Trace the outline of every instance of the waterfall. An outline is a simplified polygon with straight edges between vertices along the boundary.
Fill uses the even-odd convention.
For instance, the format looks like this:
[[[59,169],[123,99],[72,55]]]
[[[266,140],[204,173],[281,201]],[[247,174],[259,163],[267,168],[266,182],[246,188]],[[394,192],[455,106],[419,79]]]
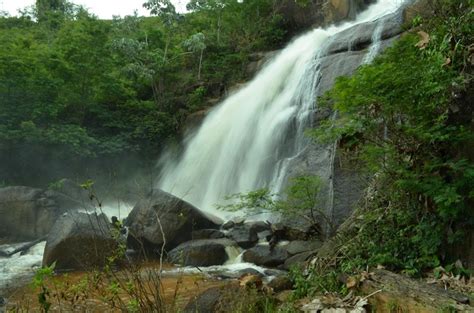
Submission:
[[[378,53],[381,47],[382,36],[382,32],[384,27],[384,23],[381,19],[377,24],[372,36],[372,43],[367,54],[364,59],[363,62],[365,64],[371,63],[375,57]]]
[[[186,138],[184,142],[185,148],[183,154],[177,159],[166,152],[159,161],[162,171],[156,186],[188,201],[204,211],[227,219],[233,214],[215,209],[215,204],[223,203],[225,196],[267,187],[277,194],[284,186],[289,162],[300,154],[308,143],[303,133],[311,124],[311,117],[316,105],[316,92],[318,84],[322,79],[320,69],[320,58],[326,55],[329,44],[342,31],[359,24],[373,21],[397,10],[404,2],[399,0],[380,0],[358,16],[356,20],[324,29],[315,29],[297,38],[278,54],[257,74],[255,78],[239,90],[228,97],[211,111],[197,131]]]

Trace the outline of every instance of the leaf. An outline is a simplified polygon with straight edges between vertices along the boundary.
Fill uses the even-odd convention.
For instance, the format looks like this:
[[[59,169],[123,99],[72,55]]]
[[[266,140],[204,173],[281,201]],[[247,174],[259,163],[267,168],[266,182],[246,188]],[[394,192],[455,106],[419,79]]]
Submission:
[[[355,277],[356,276],[352,276],[348,278],[346,283],[346,287],[349,289],[357,287],[359,283],[359,278]]]
[[[420,48],[420,50],[421,50],[425,49],[428,45],[430,41],[430,35],[423,31],[419,31],[418,34],[420,38],[420,40],[416,45],[416,47]]]

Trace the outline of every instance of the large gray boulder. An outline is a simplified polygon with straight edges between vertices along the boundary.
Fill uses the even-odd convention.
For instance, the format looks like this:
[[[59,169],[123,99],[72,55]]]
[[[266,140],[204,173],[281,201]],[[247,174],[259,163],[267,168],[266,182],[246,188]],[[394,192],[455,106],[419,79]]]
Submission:
[[[54,225],[48,236],[43,258],[43,266],[48,266],[56,262],[56,269],[61,270],[85,270],[105,265],[108,257],[117,252],[118,243],[111,224],[107,217],[103,214],[91,214],[76,212],[70,212],[62,215]]]
[[[259,240],[257,231],[249,225],[247,224],[242,224],[244,225],[239,225],[232,228],[227,235],[230,238],[236,242],[240,246],[244,248],[249,248],[255,245],[258,241]]]
[[[269,246],[265,245],[258,245],[254,247],[245,251],[243,255],[243,261],[247,262],[262,266],[275,267],[279,265],[284,263],[289,256],[288,252],[283,248],[279,247],[275,247],[270,250]]]
[[[235,242],[227,239],[206,239],[204,240],[195,240],[184,243],[169,252],[168,257],[172,263],[187,266],[203,266],[222,265],[229,259],[226,251],[226,247],[231,246],[236,246]]]
[[[135,206],[125,221],[124,225],[129,228],[129,238],[128,242],[131,247],[138,250],[145,249],[141,252],[152,253],[159,252],[164,244],[166,249],[170,250],[183,243],[192,239],[192,234],[193,230],[206,229],[217,229],[221,223],[219,219],[215,217],[208,216],[190,204],[168,193],[158,189],[154,189],[148,197],[139,201]]]
[[[0,188],[0,237],[5,237],[12,241],[26,241],[38,239],[47,235],[60,215],[67,211],[80,209],[85,207],[86,205],[70,197],[58,192],[54,191],[21,186],[12,186],[10,187]]]

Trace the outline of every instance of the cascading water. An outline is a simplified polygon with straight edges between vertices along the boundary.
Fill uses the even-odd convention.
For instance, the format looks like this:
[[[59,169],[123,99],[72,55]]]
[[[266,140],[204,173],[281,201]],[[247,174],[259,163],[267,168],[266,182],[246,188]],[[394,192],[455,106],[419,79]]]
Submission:
[[[178,161],[166,154],[159,162],[162,172],[156,186],[188,201],[204,211],[225,218],[230,218],[229,213],[216,210],[215,205],[223,202],[225,197],[232,194],[251,191],[260,188],[268,188],[275,192],[279,192],[285,183],[288,161],[297,156],[305,147],[307,140],[304,136],[304,130],[311,125],[311,114],[316,101],[315,96],[316,85],[320,79],[320,58],[324,56],[329,43],[342,31],[361,23],[372,21],[394,12],[404,3],[400,0],[380,0],[358,16],[357,20],[324,29],[316,29],[301,36],[292,42],[261,70],[255,78],[244,87],[230,96],[210,112],[197,132],[186,139],[184,152]],[[381,34],[373,34],[379,42]],[[374,56],[379,48],[375,47],[373,52]],[[382,31],[382,25],[377,30]]]
[[[363,62],[365,64],[371,63],[378,53],[381,47],[381,38],[384,25],[383,21],[379,21],[375,30],[373,33],[372,38],[372,44],[369,49],[369,50],[364,59]]]

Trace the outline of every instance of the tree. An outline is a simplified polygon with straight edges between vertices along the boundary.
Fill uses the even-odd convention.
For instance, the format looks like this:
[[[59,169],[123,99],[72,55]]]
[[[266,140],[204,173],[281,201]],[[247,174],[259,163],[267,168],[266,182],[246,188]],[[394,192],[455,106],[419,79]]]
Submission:
[[[149,10],[151,14],[157,15],[162,21],[167,31],[167,38],[164,53],[163,59],[166,63],[167,55],[168,51],[171,40],[171,33],[175,23],[178,19],[179,15],[176,11],[175,7],[170,0],[150,0],[142,5]]]
[[[212,13],[210,14],[215,14],[216,18],[216,30],[217,44],[220,45],[220,38],[222,23],[222,15],[223,9],[227,6],[226,0],[191,0],[186,6],[188,10],[195,11],[206,11]]]
[[[36,17],[40,23],[49,21],[53,20],[53,21],[59,17],[64,15],[72,5],[65,0],[36,0],[36,6],[35,4],[36,12]]]
[[[202,65],[203,53],[206,47],[205,40],[205,35],[200,32],[193,35],[189,38],[183,42],[183,46],[189,51],[195,53],[199,53],[199,57],[198,76],[198,80],[202,79],[201,78],[201,71]]]

